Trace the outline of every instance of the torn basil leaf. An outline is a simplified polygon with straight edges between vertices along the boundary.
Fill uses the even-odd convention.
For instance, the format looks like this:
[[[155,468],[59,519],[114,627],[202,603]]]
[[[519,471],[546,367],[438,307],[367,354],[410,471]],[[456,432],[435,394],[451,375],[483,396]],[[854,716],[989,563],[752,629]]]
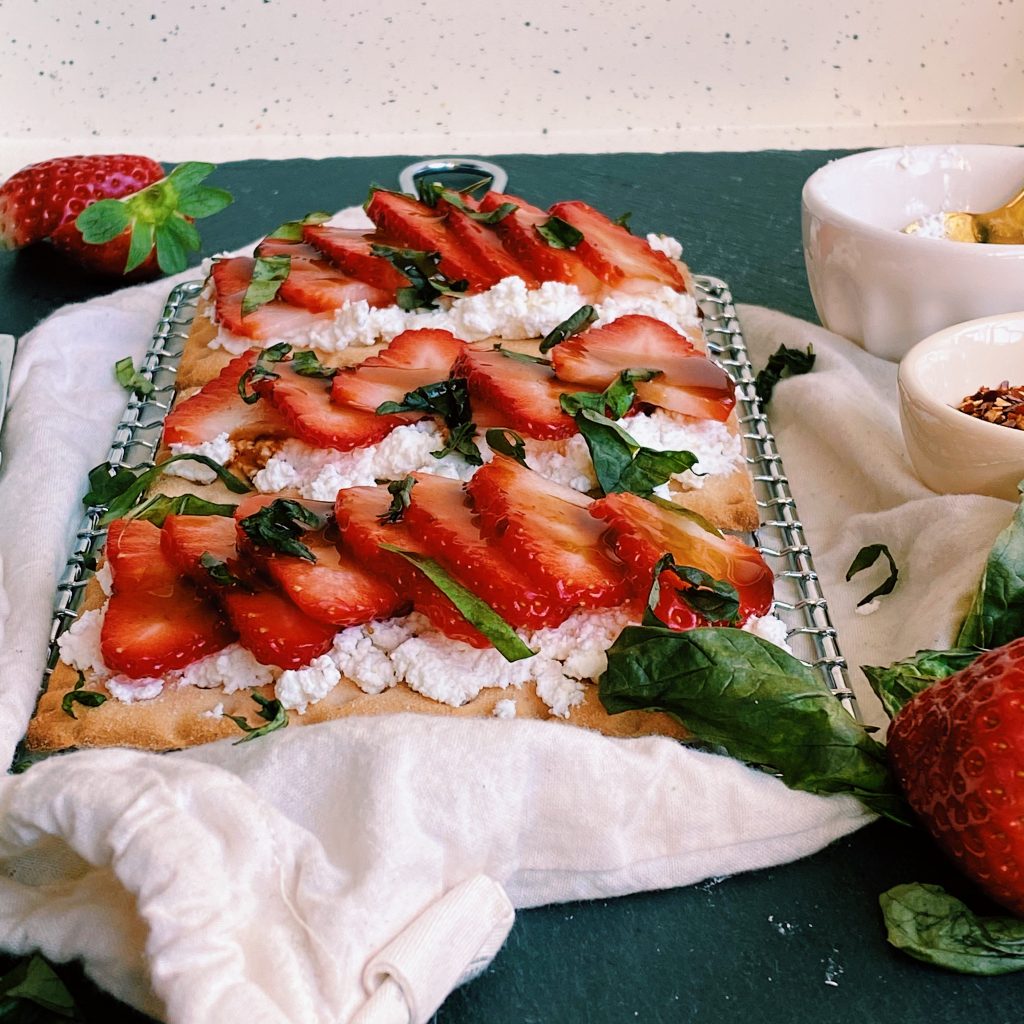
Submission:
[[[989,554],[977,592],[956,641],[957,647],[995,648],[1024,635],[1024,498],[1018,504],[1011,522],[998,536]]]
[[[873,811],[906,824],[909,815],[889,773],[884,750],[843,708],[820,675],[786,652],[756,636],[735,628],[700,628],[683,631],[651,626],[626,626],[608,652],[608,667],[599,680],[599,697],[610,714],[631,710],[664,711],[679,719],[698,739],[726,750],[734,758],[778,772],[789,787],[819,794],[849,793]]]
[[[218,558],[208,551],[204,551],[200,556],[199,561],[200,566],[204,568],[212,581],[222,586],[236,588],[251,593],[255,590],[250,584],[236,576],[231,572],[226,562]]]
[[[269,369],[267,364],[274,364],[283,361],[292,351],[291,345],[281,342],[261,351],[254,364],[243,372],[239,379],[237,387],[238,393],[243,402],[249,405],[254,404],[259,400],[260,396],[259,392],[251,389],[253,385],[261,381],[279,378],[279,374]]]
[[[468,289],[468,280],[451,281],[437,269],[442,257],[440,253],[374,244],[370,247],[372,253],[385,259],[410,281],[410,286],[399,288],[396,293],[396,303],[406,311],[423,308],[429,309],[436,308],[436,299],[442,295],[459,295]]]
[[[83,689],[86,680],[84,674],[79,670],[77,679],[72,690],[64,694],[61,703],[61,708],[64,713],[77,720],[73,705],[78,704],[88,707],[97,707],[106,702],[107,696],[100,692]]]
[[[1024,920],[1010,917],[980,917],[937,885],[916,883],[895,886],[879,897],[890,944],[918,960],[961,973],[973,975],[992,976],[1024,970]]]
[[[240,520],[240,527],[253,543],[281,554],[298,557],[315,564],[316,558],[312,551],[298,539],[305,531],[322,529],[327,521],[300,503],[290,499],[277,499],[251,515]]]
[[[431,207],[436,206],[437,199],[440,198],[463,213],[476,222],[487,225],[493,225],[499,223],[518,208],[517,204],[510,202],[503,203],[491,211],[475,210],[465,202],[460,193],[445,188],[440,182],[427,182],[424,187],[419,188],[421,200]],[[478,182],[465,189],[463,194],[468,193],[485,182]],[[426,195],[432,195],[434,201],[427,201]]]
[[[485,439],[489,447],[494,451],[512,458],[523,466],[527,468],[525,444],[524,438],[515,431],[508,428],[489,428],[485,434]]]
[[[887,714],[892,718],[918,693],[926,689],[936,682],[970,665],[982,652],[978,649],[958,649],[949,650],[920,650],[912,657],[898,661],[887,667],[875,666],[861,666],[862,671],[881,702]]]
[[[636,397],[635,381],[649,381],[661,375],[663,371],[641,368],[632,368],[621,371],[614,381],[602,392],[581,392],[567,393],[560,396],[560,404],[565,413],[573,417],[582,409],[588,409],[617,420],[625,416],[632,407]]]
[[[186,493],[181,495],[173,496],[157,494],[130,509],[122,518],[137,519],[151,522],[161,528],[168,515],[204,515],[228,517],[233,516],[237,506],[232,504],[210,502],[191,493]]]
[[[486,637],[507,661],[513,662],[532,657],[536,653],[526,645],[508,622],[471,591],[458,582],[434,559],[416,552],[407,551],[384,542],[380,547],[403,557],[418,569],[449,598],[461,614],[482,634]]]
[[[626,211],[618,217],[613,220],[612,222],[628,231],[631,231],[630,222],[632,215],[632,211]]]
[[[248,493],[249,485],[209,457],[191,453],[183,453],[171,457],[148,469],[132,469],[122,466],[112,469],[109,463],[99,465],[89,472],[89,490],[83,498],[83,504],[87,509],[106,506],[106,511],[98,522],[103,526],[128,514],[141,496],[149,487],[171,464],[182,461],[194,461],[212,469],[228,489],[236,493]]]
[[[493,349],[499,352],[503,357],[520,362],[538,364],[550,367],[551,361],[545,358],[504,348],[501,344],[496,344]]]
[[[268,240],[290,241],[299,242],[304,238],[303,228],[308,225],[319,225],[330,219],[331,214],[323,211],[316,211],[307,214],[302,219],[286,222],[278,227],[268,236]]]
[[[276,255],[267,257],[256,257],[250,283],[243,297],[241,311],[243,317],[247,316],[276,297],[281,285],[289,276],[292,258],[288,255]]]
[[[289,721],[287,712],[279,700],[268,698],[258,692],[254,692],[250,695],[259,707],[258,716],[264,720],[265,724],[260,726],[251,726],[246,719],[240,716],[225,715],[247,734],[236,741],[235,745],[259,738],[279,729],[287,726]]]
[[[319,359],[313,350],[300,350],[293,353],[290,364],[292,369],[299,375],[325,379],[331,379],[340,372],[340,368],[326,366]]]
[[[477,428],[471,419],[472,413],[466,378],[449,378],[426,385],[405,394],[401,402],[387,401],[378,406],[375,411],[378,415],[388,415],[408,412],[420,412],[441,417],[449,432],[445,445],[437,451],[430,453],[436,458],[441,458],[450,453],[457,452],[473,465],[482,465],[482,456],[473,440]]]
[[[764,368],[755,377],[755,390],[762,405],[767,404],[773,396],[774,388],[785,374],[798,375],[810,372],[813,367],[816,356],[810,344],[805,352],[788,347],[783,344],[769,358]]]
[[[535,229],[538,233],[550,247],[558,249],[571,249],[585,239],[583,233],[561,218],[556,216],[551,216],[543,223],[536,225]]]
[[[468,422],[449,429],[448,435],[441,449],[435,450],[430,453],[435,459],[440,459],[450,454],[457,454],[464,458],[468,464],[478,466],[483,465],[483,459],[479,449],[474,440],[476,433],[476,423]]]
[[[114,369],[116,380],[121,387],[128,391],[133,391],[144,396],[153,392],[155,386],[152,381],[141,372],[136,371],[131,357],[125,357],[115,363]]]
[[[387,489],[392,496],[392,500],[388,509],[377,517],[383,524],[394,524],[402,521],[406,510],[411,502],[411,493],[416,481],[412,476],[407,476],[399,480],[390,481]]]
[[[22,959],[0,978],[0,1020],[8,1021],[12,1024],[51,1024],[55,1018],[80,1020],[72,995],[48,962],[39,953]],[[23,1004],[30,1003],[47,1012],[43,1016]]]
[[[694,611],[700,615],[709,623],[721,625],[736,625],[739,619],[739,593],[729,581],[716,579],[708,573],[693,566],[679,565],[671,554],[667,553],[659,559],[654,568],[652,586],[660,586],[659,577],[665,571],[671,572],[683,583],[683,587],[675,588],[678,596]],[[658,602],[658,595],[652,595],[647,607],[653,612]]]
[[[546,353],[569,337],[582,332],[598,319],[598,313],[592,305],[583,305],[566,319],[560,323],[545,336],[540,345],[539,349],[542,354]]]
[[[856,575],[862,571],[873,566],[878,559],[883,556],[888,561],[890,572],[884,581],[859,601],[856,607],[862,607],[878,597],[887,595],[893,591],[898,580],[899,572],[893,557],[886,544],[874,544],[863,547],[858,552],[846,573],[845,580],[849,581]]]

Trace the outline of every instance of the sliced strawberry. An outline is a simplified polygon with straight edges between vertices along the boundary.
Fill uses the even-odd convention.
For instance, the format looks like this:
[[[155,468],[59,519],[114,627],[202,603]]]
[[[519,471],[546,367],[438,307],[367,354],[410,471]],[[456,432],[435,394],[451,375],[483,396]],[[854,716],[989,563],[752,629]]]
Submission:
[[[510,359],[502,355],[500,351],[467,349],[456,361],[452,369],[452,376],[465,378],[472,398],[480,400],[498,412],[503,419],[502,424],[533,438],[554,439],[567,437],[577,432],[575,421],[561,410],[560,395],[570,389],[556,379],[553,371],[545,365]]]
[[[223,516],[212,516],[168,515],[161,530],[162,551],[180,573],[190,577],[201,585],[210,586],[209,572],[200,564],[200,557],[207,552],[222,562],[229,563],[237,561],[235,519]]]
[[[371,357],[354,367],[344,370],[333,378],[331,401],[373,412],[384,401],[401,402],[408,392],[448,377],[452,364],[466,346],[447,331],[427,329],[402,332],[376,356]]]
[[[572,250],[554,248],[538,233],[537,228],[549,219],[549,214],[517,197],[489,191],[481,200],[480,209],[490,212],[509,202],[516,204],[518,209],[501,220],[494,228],[506,248],[539,281],[558,281],[576,286],[586,298],[596,301],[606,292],[604,285],[589,269],[578,254]]]
[[[423,251],[436,251],[441,254],[439,269],[450,281],[467,280],[471,292],[483,291],[491,287],[501,279],[500,273],[491,263],[483,261],[474,253],[467,249],[447,223],[444,212],[427,206],[404,194],[379,190],[374,192],[366,211],[383,235],[401,246]]]
[[[666,285],[678,291],[685,291],[685,281],[678,267],[663,253],[653,250],[645,240],[631,234],[626,228],[611,221],[603,214],[583,202],[572,201],[556,203],[549,212],[567,222],[583,234],[583,238],[574,248],[588,268],[603,282],[614,289],[629,291],[649,291],[653,287]]]
[[[235,358],[197,393],[175,405],[165,420],[164,443],[168,445],[180,443],[194,445],[213,440],[225,432],[233,440],[251,440],[289,436],[291,432],[287,423],[270,402],[262,401],[247,405],[239,395],[238,384],[243,373],[254,365],[259,354],[256,349]]]
[[[239,637],[239,641],[260,663],[274,665],[283,669],[294,669],[307,665],[314,659],[331,649],[336,630],[333,626],[314,620],[283,595],[271,589],[258,589],[251,594],[238,587],[226,588],[219,593],[219,599]]]
[[[383,523],[379,517],[387,511],[392,498],[385,487],[354,487],[339,491],[335,506],[337,525],[342,536],[344,549],[352,551],[359,563],[388,582],[400,597],[412,602],[414,608],[427,617],[434,626],[448,637],[482,649],[491,646],[490,641],[475,629],[444,594],[417,569],[400,556],[380,548],[381,543],[391,544],[403,550],[427,554],[426,548],[411,532],[405,522]]]
[[[606,528],[589,514],[590,499],[576,491],[552,482],[506,456],[496,455],[490,463],[480,468],[467,485],[484,534],[495,540],[507,556],[539,585],[556,594],[562,603],[570,607],[612,607],[622,604],[629,595],[623,564],[609,555],[601,540]]]
[[[535,628],[560,625],[574,609],[557,597],[553,588],[530,577],[519,562],[515,561],[496,544],[481,534],[476,518],[467,501],[465,492],[459,482],[427,474],[418,474],[411,495],[411,501],[405,516],[411,532],[434,558],[444,566],[456,579],[484,601],[514,627]]]
[[[489,266],[500,280],[509,277],[518,277],[524,280],[528,288],[536,288],[539,283],[531,269],[507,250],[494,226],[484,224],[441,199],[438,205],[446,211],[446,221],[448,226],[466,250],[472,254],[481,264]]]
[[[324,258],[312,245],[285,239],[277,239],[269,237],[259,243],[255,250],[255,256],[263,258],[285,255],[295,259],[316,260]]]
[[[326,256],[347,274],[388,294],[393,298],[398,289],[409,285],[409,279],[393,267],[389,261],[372,253],[373,237],[361,231],[318,225],[308,225],[303,230],[305,240]]]
[[[114,590],[108,605],[101,632],[101,648],[105,664],[114,671],[133,678],[156,677],[181,668],[229,644],[234,637],[222,614],[186,580],[180,579],[174,566],[162,551],[160,530],[150,522],[136,520],[114,523],[109,534],[107,554],[113,569]]]
[[[652,380],[635,382],[637,397],[641,401],[689,416],[725,421],[735,405],[735,387],[728,374],[704,355],[690,340],[659,320],[641,315],[627,315],[603,326],[570,337],[550,351],[554,371],[561,380],[605,389],[624,369],[640,368],[660,370],[662,375]]]
[[[730,582],[739,592],[741,618],[765,614],[770,610],[773,599],[773,576],[759,552],[735,537],[714,535],[683,512],[675,512],[630,493],[614,493],[595,501],[590,507],[590,514],[610,524],[610,539],[616,553],[626,564],[628,573],[638,596],[646,596],[650,589],[654,567],[663,554],[671,553],[679,565],[696,567],[716,579]],[[681,584],[674,574],[665,571],[660,578],[662,585],[657,615],[671,627],[684,629],[707,623],[675,593]]]
[[[257,390],[273,404],[285,419],[296,437],[316,447],[324,447],[347,451],[378,442],[404,421],[400,416],[377,416],[373,413],[336,404],[331,401],[331,383],[321,378],[304,376],[295,372],[286,361],[273,366],[278,376],[256,383]]]
[[[311,312],[276,299],[261,306],[243,317],[242,302],[251,281],[255,261],[247,256],[217,260],[213,265],[212,276],[216,292],[215,301],[216,321],[235,334],[257,340],[277,338],[296,332],[310,330],[330,318],[329,314]]]

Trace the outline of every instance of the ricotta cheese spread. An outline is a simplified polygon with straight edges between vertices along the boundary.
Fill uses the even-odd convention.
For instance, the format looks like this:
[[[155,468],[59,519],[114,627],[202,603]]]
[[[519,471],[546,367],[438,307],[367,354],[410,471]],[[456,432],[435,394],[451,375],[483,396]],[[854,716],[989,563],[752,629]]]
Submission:
[[[205,456],[225,467],[235,456],[235,448],[227,432],[220,434],[212,440],[196,445],[181,443],[169,445],[172,456],[187,454]],[[217,478],[215,471],[201,463],[191,460],[184,459],[168,466],[165,473],[201,484],[212,484]]]

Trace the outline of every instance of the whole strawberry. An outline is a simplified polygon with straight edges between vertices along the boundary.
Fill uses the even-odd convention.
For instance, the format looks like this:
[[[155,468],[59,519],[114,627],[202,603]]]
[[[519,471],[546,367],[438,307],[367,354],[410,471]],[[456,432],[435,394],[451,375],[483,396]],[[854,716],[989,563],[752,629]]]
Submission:
[[[894,772],[914,811],[955,862],[994,899],[1017,914],[1024,914],[1024,638],[979,656],[971,665],[921,691],[900,711],[889,730],[888,747]]]
[[[0,248],[16,248],[46,239],[90,271],[109,276],[149,277],[157,272],[176,273],[186,268],[189,252],[198,250],[201,242],[192,222],[222,209],[232,201],[228,192],[200,184],[215,169],[211,163],[185,163],[165,176],[160,164],[146,157],[126,155],[68,157],[46,161],[22,169],[0,187]]]

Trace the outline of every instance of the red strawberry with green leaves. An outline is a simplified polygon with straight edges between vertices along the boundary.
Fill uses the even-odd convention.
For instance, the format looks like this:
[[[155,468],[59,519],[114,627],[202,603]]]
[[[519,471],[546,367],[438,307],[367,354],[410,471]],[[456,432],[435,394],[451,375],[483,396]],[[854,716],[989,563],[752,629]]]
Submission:
[[[927,687],[900,709],[889,730],[887,744],[893,771],[913,810],[955,863],[997,901],[1017,914],[1024,914],[1024,766],[1024,638],[985,653],[967,667]]]
[[[46,239],[90,271],[101,275],[143,277],[162,271],[171,275],[185,269],[189,253],[200,249],[200,239],[192,221],[220,211],[232,201],[228,192],[201,184],[214,169],[212,164],[193,162],[182,164],[165,176],[161,165],[145,157],[120,155],[56,159],[25,167],[0,187],[0,247],[15,248]]]

